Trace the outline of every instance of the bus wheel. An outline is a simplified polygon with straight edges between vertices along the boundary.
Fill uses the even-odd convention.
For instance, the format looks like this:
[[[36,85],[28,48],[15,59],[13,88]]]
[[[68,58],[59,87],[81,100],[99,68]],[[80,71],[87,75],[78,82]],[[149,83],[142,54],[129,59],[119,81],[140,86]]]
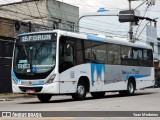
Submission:
[[[91,92],[92,97],[97,98],[103,98],[105,96],[105,92]]]
[[[133,80],[131,78],[128,82],[127,93],[128,96],[134,95],[135,89],[135,85]]]
[[[51,100],[52,95],[46,94],[40,94],[36,96],[38,97],[37,98],[42,102],[45,103],[49,102],[50,98]]]
[[[75,100],[84,100],[86,96],[86,87],[84,83],[83,82],[79,82],[81,83],[78,83],[77,90],[77,92],[73,94],[72,93],[72,98]]]
[[[127,96],[125,95],[130,96],[134,95],[135,89],[135,84],[133,80],[131,79],[129,79],[127,89],[126,91],[119,91],[119,94],[122,96]]]

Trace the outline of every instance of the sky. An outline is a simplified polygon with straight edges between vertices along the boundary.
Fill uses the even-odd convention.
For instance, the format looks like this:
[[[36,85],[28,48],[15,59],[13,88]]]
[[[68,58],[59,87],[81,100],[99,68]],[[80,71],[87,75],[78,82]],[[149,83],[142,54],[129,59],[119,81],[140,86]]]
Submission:
[[[109,12],[121,11],[119,10],[124,10],[128,9],[128,0],[57,0],[63,2],[76,6],[78,6],[80,11],[80,16],[87,14],[94,13],[100,8],[106,8],[104,9],[111,11]],[[156,0],[156,1],[155,5],[153,5],[148,8],[146,13],[145,13],[147,5],[145,4],[138,8],[137,10],[140,10],[140,12],[142,16],[145,14],[145,16],[153,18],[157,18],[158,17],[159,19],[157,19],[157,29],[158,37],[160,37],[160,4],[160,0]],[[116,19],[118,23],[118,19],[116,18],[112,19],[114,18],[104,17],[106,18],[102,17],[104,18],[96,18],[93,20],[97,22],[94,22],[92,22],[92,26],[90,25],[92,27],[99,29],[98,26],[102,25],[102,23],[104,23],[105,28],[102,29],[103,31],[107,29],[108,32],[111,29],[113,32],[115,28],[115,25],[111,27],[106,24],[116,24],[117,25],[119,30],[122,28],[124,28],[126,31],[126,33],[128,29],[126,24],[116,23],[115,20]],[[141,4],[144,0],[138,0],[140,1],[136,1],[132,2],[132,8],[135,8]],[[11,2],[17,2],[22,0],[0,0],[0,3],[3,4]],[[143,28],[144,25],[145,27],[145,22],[142,22],[141,29],[140,26],[138,30],[139,34]],[[82,20],[83,23],[83,21],[85,22],[81,25],[87,26],[84,23],[87,21],[91,23],[90,19],[85,18],[85,19]],[[135,26],[135,32],[137,28],[136,27],[138,26]],[[94,26],[93,27],[93,23],[96,25]],[[144,36],[146,35],[142,35],[142,37]],[[116,30],[118,31],[117,28]],[[102,20],[103,22],[101,22]],[[107,28],[108,27],[110,28]]]
[[[106,10],[115,11],[125,10],[129,8],[129,5],[128,0],[58,0],[77,6],[81,7],[80,8],[80,16],[94,12],[95,12],[100,8],[105,8]],[[159,19],[157,19],[157,31],[158,37],[160,37],[160,0],[156,0],[156,1],[155,5],[150,6],[147,10],[146,15],[145,12],[147,6],[148,5],[144,4],[136,10],[140,10],[140,14],[142,17],[145,13],[146,17],[155,18],[157,18],[158,16]],[[145,0],[140,0],[138,1],[133,1],[132,3],[132,7],[133,9],[140,5]],[[101,21],[106,21],[111,24],[115,21],[113,17],[111,18],[108,17],[105,19]],[[142,27],[138,29],[140,33],[144,26],[145,26],[145,22],[142,22]],[[115,24],[118,25],[120,27],[126,26],[128,25],[124,24],[119,23],[120,24]],[[81,21],[87,21],[87,18],[85,18],[85,19]],[[143,38],[144,35],[142,35],[142,40]],[[118,22],[118,19],[116,17],[117,21]],[[99,24],[103,24],[101,23],[100,23]],[[102,17],[101,19],[103,19]],[[98,26],[98,24],[96,25]],[[144,34],[146,34],[145,32]],[[135,27],[136,29],[136,26]],[[110,28],[111,30],[111,27]]]

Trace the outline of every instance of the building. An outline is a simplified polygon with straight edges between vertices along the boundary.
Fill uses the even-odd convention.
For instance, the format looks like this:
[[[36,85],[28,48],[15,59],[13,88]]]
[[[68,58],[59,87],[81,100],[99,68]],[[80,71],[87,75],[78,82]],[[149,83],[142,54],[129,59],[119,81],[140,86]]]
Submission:
[[[0,86],[7,86],[5,87],[1,87],[0,89],[0,93],[8,93],[12,92],[11,87],[11,67],[13,50],[15,38],[17,34],[29,32],[33,32],[45,30],[61,29],[69,31],[75,31],[77,30],[76,25],[78,21],[79,17],[79,8],[65,3],[54,0],[23,0],[22,2],[12,3],[8,4],[0,5],[0,67]]]
[[[31,30],[33,31],[48,30],[57,29],[61,29],[71,31],[76,31],[77,28],[76,27],[79,17],[79,8],[75,6],[70,5],[65,3],[54,0],[24,0],[21,2],[13,3],[2,5],[0,5],[0,17],[9,18],[7,19],[12,19],[25,22],[31,22],[31,24],[34,24],[41,25],[41,29],[37,29],[35,26],[34,28],[36,28]]]
[[[155,60],[154,64],[155,62],[155,77],[156,81],[155,85],[159,87],[160,87],[160,38],[157,38],[157,49],[158,47],[157,56],[157,60]]]

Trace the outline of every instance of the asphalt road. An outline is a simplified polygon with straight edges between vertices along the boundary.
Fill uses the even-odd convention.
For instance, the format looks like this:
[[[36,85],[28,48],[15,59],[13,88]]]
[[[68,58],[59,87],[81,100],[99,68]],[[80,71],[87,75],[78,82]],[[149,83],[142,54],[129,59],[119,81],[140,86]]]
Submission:
[[[23,97],[19,98],[11,99],[11,101],[0,101],[0,111],[132,111],[160,111],[160,88],[148,88],[150,89],[140,90],[136,91],[135,95],[134,96],[120,97],[118,93],[106,93],[105,97],[100,99],[93,99],[88,93],[86,100],[80,101],[73,101],[71,97],[72,96],[53,96],[50,102],[48,103],[42,103],[35,97]],[[160,115],[159,114],[159,118],[148,118],[149,120],[160,119]],[[102,120],[106,118],[95,118]],[[67,118],[67,120],[71,119],[75,119],[73,118]],[[127,119],[128,120],[125,116],[123,120]],[[141,118],[141,120],[145,119],[146,118]],[[112,118],[113,120],[117,118]],[[139,118],[134,118],[137,119]]]

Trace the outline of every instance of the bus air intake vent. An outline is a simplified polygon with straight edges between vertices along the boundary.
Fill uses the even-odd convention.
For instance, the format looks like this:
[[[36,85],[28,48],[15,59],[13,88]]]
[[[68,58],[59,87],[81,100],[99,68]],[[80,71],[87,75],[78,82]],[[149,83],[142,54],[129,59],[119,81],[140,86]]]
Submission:
[[[22,92],[26,92],[28,90],[34,90],[36,92],[40,92],[41,91],[43,87],[19,87]]]

